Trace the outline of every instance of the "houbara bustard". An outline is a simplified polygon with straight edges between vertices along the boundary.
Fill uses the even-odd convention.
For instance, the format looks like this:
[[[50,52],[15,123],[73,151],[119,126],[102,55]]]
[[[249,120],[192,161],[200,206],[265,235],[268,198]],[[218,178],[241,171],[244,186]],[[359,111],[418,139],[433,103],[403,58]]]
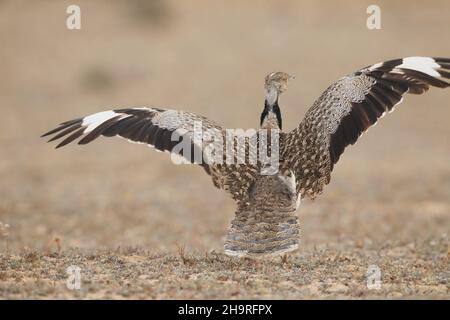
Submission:
[[[147,144],[159,150],[181,155],[190,162],[200,164],[211,177],[215,186],[228,192],[237,203],[237,209],[224,245],[225,253],[230,255],[258,257],[286,253],[299,247],[299,226],[296,211],[303,197],[315,198],[330,181],[330,176],[334,166],[347,146],[356,142],[358,137],[401,102],[404,93],[423,94],[431,86],[445,88],[450,85],[445,79],[450,79],[450,58],[410,57],[375,64],[343,77],[328,87],[307,112],[302,122],[291,132],[281,132],[282,120],[278,102],[280,94],[285,91],[291,76],[282,72],[270,73],[265,80],[265,103],[261,118],[261,128],[268,131],[267,137],[277,137],[274,144],[266,145],[267,154],[278,154],[277,171],[263,172],[267,165],[258,160],[252,163],[244,162],[209,161],[212,155],[225,157],[224,144],[218,145],[215,141],[218,135],[225,140],[230,141],[225,129],[213,121],[188,112],[150,107],[125,108],[101,112],[63,123],[42,136],[55,134],[50,141],[66,137],[57,147],[63,146],[80,137],[79,144],[87,144],[101,135],[108,137],[117,136],[125,138],[132,142]],[[263,145],[260,135],[249,136],[257,138],[248,140],[242,145],[247,159],[256,141],[258,151]],[[189,143],[187,155],[177,148],[181,141]],[[199,138],[195,134],[196,126],[202,132],[214,132]],[[237,137],[231,137],[232,150],[236,151]],[[200,162],[193,155],[197,150],[203,157]],[[206,151],[211,145],[213,150]]]

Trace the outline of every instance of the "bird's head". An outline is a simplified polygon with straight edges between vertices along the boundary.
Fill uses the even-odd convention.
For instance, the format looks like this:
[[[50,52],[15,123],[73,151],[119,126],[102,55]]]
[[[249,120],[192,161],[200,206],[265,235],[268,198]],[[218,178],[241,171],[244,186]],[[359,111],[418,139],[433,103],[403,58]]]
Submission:
[[[265,90],[266,92],[264,109],[261,115],[261,128],[282,128],[282,122],[280,109],[278,105],[278,99],[280,94],[286,91],[289,80],[293,79],[294,77],[286,73],[282,72],[274,72],[267,75],[265,79]]]
[[[269,74],[268,74],[265,79],[265,88],[268,93],[272,91],[272,92],[276,92],[278,96],[279,95],[284,92],[286,91],[289,80],[293,79],[296,77],[283,72],[274,72]]]

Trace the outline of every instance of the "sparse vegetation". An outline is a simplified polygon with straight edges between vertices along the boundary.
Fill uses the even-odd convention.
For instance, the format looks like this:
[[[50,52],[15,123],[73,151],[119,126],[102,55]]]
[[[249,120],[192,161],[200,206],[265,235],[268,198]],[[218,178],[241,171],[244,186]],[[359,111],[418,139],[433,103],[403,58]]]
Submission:
[[[232,258],[219,253],[210,252],[206,258],[203,254],[187,253],[184,248],[178,250],[179,260],[172,253],[150,254],[143,250],[135,249],[116,251],[64,250],[58,255],[43,255],[35,251],[22,253],[8,257],[0,256],[2,271],[0,275],[0,295],[5,298],[99,298],[137,298],[141,299],[170,298],[204,298],[208,299],[227,298],[242,298],[246,299],[261,298],[291,299],[304,298],[365,298],[374,297],[405,298],[412,297],[447,298],[449,293],[449,261],[446,251],[446,240],[432,245],[429,241],[418,245],[416,254],[410,256],[408,244],[387,248],[371,246],[356,251],[351,248],[342,250],[340,246],[330,246],[326,249],[299,252],[282,261],[278,259],[256,261],[249,259]],[[375,255],[382,271],[381,290],[371,290],[367,288],[366,270]],[[67,277],[66,268],[72,264],[81,268],[82,285],[80,290],[70,290],[64,285]],[[392,257],[391,250],[396,251],[396,257]]]

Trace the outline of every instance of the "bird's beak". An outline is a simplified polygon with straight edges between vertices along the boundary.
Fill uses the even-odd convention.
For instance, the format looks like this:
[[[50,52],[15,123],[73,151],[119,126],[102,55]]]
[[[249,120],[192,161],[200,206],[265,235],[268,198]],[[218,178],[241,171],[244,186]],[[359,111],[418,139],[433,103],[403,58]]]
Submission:
[[[296,76],[294,75],[289,75],[289,80],[292,80],[296,78]]]

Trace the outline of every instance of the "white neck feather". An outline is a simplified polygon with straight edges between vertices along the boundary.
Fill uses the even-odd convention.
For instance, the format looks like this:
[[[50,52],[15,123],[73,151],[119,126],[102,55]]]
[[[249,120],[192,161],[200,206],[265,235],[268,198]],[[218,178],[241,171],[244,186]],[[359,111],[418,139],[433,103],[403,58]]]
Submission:
[[[277,100],[278,98],[278,91],[273,87],[268,87],[270,88],[266,89],[266,99],[269,105],[273,106]]]

